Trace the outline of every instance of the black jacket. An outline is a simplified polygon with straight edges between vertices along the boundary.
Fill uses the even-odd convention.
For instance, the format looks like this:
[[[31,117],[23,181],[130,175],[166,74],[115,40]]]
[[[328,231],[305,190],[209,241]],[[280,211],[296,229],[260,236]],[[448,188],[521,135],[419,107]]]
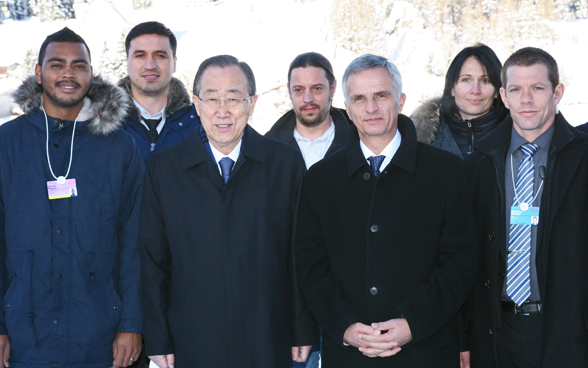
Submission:
[[[300,150],[300,148],[293,135],[296,124],[296,117],[294,111],[290,110],[281,117],[264,136],[280,141]],[[345,145],[347,131],[351,122],[345,110],[333,107],[331,107],[330,113],[335,126],[335,137],[325,156],[325,157],[331,154],[341,148]]]
[[[588,289],[585,284],[588,274],[588,137],[569,125],[562,115],[558,113],[555,120],[554,134],[549,151],[539,221],[536,262],[541,300],[543,304],[540,362],[539,367],[547,368],[558,367],[588,367]],[[509,209],[504,200],[505,163],[513,123],[509,116],[494,132],[478,145],[478,152],[466,163],[473,191],[481,256],[478,275],[464,309],[472,367],[497,367],[495,345],[495,330],[501,328],[501,310],[500,303],[506,272],[506,254],[507,240],[506,217]]]
[[[403,140],[391,162],[376,179],[361,150],[357,129],[351,125],[345,147],[314,165],[308,171],[303,187],[296,230],[296,252],[299,280],[306,303],[324,331],[322,364],[323,368],[392,367],[459,367],[459,335],[457,314],[471,287],[476,271],[476,251],[473,207],[462,160],[452,154],[416,141],[416,133],[411,120],[400,114],[398,124]],[[343,335],[349,326],[357,321],[367,324],[402,317],[407,319],[413,338],[395,357],[370,359],[354,348],[343,346]]]
[[[311,315],[306,313],[297,285],[293,285],[293,250],[291,243],[295,208],[305,168],[301,154],[289,146],[261,136],[250,127],[246,127],[239,157],[226,185],[197,131],[176,145],[153,156],[147,163],[141,218],[142,279],[145,323],[144,328],[147,356],[175,353],[177,367],[246,367],[271,368],[291,366],[291,347],[318,343],[318,329]],[[295,310],[294,305],[303,306]]]

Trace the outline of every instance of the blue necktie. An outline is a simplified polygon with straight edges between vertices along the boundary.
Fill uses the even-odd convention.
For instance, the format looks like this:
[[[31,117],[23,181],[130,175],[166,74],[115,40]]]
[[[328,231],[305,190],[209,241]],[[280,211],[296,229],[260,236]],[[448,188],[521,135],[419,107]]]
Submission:
[[[531,227],[531,225],[523,225],[511,224],[509,238],[507,269],[507,294],[516,305],[521,305],[528,299],[531,293],[530,280]],[[514,203],[520,206],[528,205],[531,208],[533,199],[534,173],[534,167],[533,156],[539,147],[533,143],[528,143],[520,147],[524,155],[519,167],[514,191],[515,195],[515,199]]]
[[[368,159],[375,175],[377,178],[380,174],[380,167],[386,156],[382,155],[378,155],[380,156],[370,156]]]
[[[223,179],[225,183],[226,184],[229,178],[234,162],[231,158],[227,157],[223,157],[219,162],[219,166],[220,164]]]

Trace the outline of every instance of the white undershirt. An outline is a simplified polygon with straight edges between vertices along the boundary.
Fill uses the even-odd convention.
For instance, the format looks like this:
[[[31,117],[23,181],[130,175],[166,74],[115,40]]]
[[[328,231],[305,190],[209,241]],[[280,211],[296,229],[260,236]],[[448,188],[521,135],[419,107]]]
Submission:
[[[327,131],[321,136],[315,139],[314,141],[302,136],[295,128],[293,134],[299,146],[305,162],[307,169],[322,159],[323,159],[332,143],[335,135],[335,128],[332,120],[331,124]]]
[[[161,118],[161,121],[158,125],[156,129],[158,133],[159,134],[160,134],[166,122],[165,111],[166,106],[160,111],[152,115],[146,110],[141,106],[140,106],[138,102],[133,99],[135,106],[139,109],[141,117],[145,119],[157,119]],[[145,126],[148,130],[150,129],[148,125],[141,119],[140,120],[141,124]]]
[[[228,157],[233,160],[234,163],[236,163],[238,158],[240,154],[240,149],[242,141],[243,140],[240,140],[236,147],[227,155],[225,155],[221,152],[216,149],[211,143],[210,147],[216,162],[220,174],[222,175],[222,171],[219,163],[222,158]]]
[[[385,158],[380,167],[380,172],[383,172],[384,170],[391,161],[393,157],[397,151],[400,145],[401,141],[401,134],[398,129],[394,137],[383,150],[379,155],[384,155]],[[369,162],[368,158],[372,156],[379,156],[373,152],[360,140],[360,146],[365,157],[367,162]]]

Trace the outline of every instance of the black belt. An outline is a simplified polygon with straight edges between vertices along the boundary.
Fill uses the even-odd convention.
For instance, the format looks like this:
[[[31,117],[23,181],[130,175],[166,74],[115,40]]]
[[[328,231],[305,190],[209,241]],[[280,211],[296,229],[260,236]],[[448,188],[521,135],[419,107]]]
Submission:
[[[537,315],[541,314],[542,308],[542,302],[526,302],[519,306],[517,306],[514,302],[508,301],[501,301],[502,309],[503,312],[513,313],[517,315],[519,314],[530,315]]]

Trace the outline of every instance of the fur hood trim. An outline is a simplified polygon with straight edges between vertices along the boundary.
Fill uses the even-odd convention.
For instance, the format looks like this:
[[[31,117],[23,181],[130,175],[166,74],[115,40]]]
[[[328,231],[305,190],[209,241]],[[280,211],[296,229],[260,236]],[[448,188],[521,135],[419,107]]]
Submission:
[[[424,101],[421,105],[416,108],[410,116],[416,128],[417,134],[417,140],[428,144],[432,143],[435,139],[439,130],[441,119],[440,107],[441,103],[441,98],[433,98]]]
[[[80,117],[87,117],[89,122],[88,127],[89,131],[93,134],[106,136],[123,126],[123,120],[126,116],[126,112],[130,104],[130,100],[123,90],[106,81],[100,75],[94,75],[92,81],[90,88],[86,96],[90,101],[89,105],[85,100],[83,109],[80,113]],[[12,95],[15,101],[26,115],[32,112],[36,109],[41,109],[43,102],[43,92],[41,87],[37,82],[34,75],[24,80],[22,84]]]
[[[170,90],[168,96],[167,104],[165,111],[166,118],[173,116],[176,112],[182,109],[188,108],[192,105],[192,100],[185,87],[179,79],[172,77],[170,84]],[[117,85],[125,91],[131,99],[131,84],[130,77],[128,76],[120,80]],[[131,105],[127,113],[136,120],[140,120],[140,111],[131,100]]]

